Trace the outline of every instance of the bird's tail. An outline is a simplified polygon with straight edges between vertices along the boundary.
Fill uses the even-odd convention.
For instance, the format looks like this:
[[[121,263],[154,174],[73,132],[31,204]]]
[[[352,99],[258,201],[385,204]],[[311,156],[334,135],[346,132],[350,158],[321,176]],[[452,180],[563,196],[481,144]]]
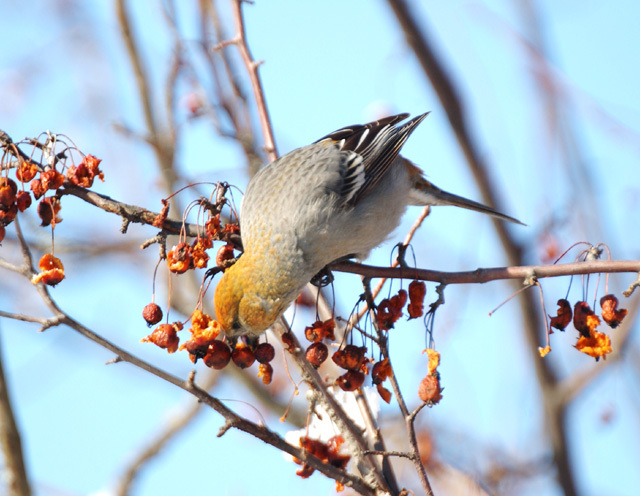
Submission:
[[[471,210],[490,215],[499,219],[523,225],[527,225],[512,217],[504,214],[496,210],[481,203],[444,191],[425,179],[420,170],[414,166],[416,172],[413,176],[413,186],[410,195],[410,200],[411,204],[419,206],[435,205],[446,205],[455,206]]]

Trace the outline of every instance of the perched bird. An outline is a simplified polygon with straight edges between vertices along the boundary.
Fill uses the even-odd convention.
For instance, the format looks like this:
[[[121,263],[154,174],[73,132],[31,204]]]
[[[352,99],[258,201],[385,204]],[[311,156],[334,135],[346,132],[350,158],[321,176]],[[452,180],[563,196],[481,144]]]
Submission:
[[[307,283],[322,269],[335,260],[351,256],[363,259],[397,227],[407,206],[452,205],[488,214],[507,221],[521,222],[480,203],[443,191],[425,179],[420,169],[398,153],[409,136],[428,114],[423,114],[401,124],[410,115],[405,113],[384,118],[367,124],[350,126],[338,130],[309,145],[292,151],[264,167],[250,181],[241,205],[240,226],[244,252],[235,264],[226,270],[217,286],[214,297],[216,316],[224,333],[231,337],[242,335],[258,336],[278,319]]]

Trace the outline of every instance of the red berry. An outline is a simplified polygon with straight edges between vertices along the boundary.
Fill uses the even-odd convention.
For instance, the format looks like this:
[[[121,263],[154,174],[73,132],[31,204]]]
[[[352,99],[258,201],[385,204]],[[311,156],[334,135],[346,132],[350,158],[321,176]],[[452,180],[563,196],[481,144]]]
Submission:
[[[203,358],[204,363],[209,367],[219,370],[227,366],[231,359],[231,351],[229,347],[225,342],[219,340],[215,340],[209,344],[207,353]]]
[[[264,364],[270,362],[274,359],[275,355],[275,349],[271,344],[267,343],[262,343],[257,346],[255,353],[255,359],[260,363]]]

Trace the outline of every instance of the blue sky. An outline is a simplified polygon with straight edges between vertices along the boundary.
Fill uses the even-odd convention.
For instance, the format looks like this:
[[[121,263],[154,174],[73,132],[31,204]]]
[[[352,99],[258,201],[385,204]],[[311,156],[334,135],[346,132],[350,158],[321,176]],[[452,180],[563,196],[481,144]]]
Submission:
[[[614,258],[638,258],[640,224],[638,219],[640,102],[637,61],[639,7],[632,1],[539,2],[535,4],[546,42],[545,73],[524,41],[531,33],[518,1],[415,1],[414,9],[461,93],[473,135],[500,191],[505,211],[529,225],[511,228],[517,239],[529,247],[528,260],[538,264],[537,237],[554,218],[556,235],[562,249],[579,240],[608,243]],[[379,112],[432,112],[402,150],[440,187],[474,199],[479,197],[441,106],[408,48],[385,1],[257,2],[245,7],[247,32],[254,57],[265,62],[260,69],[280,153],[302,146],[342,126],[375,118]],[[120,36],[112,2],[39,1],[6,5],[0,24],[4,49],[0,55],[0,127],[17,139],[49,129],[70,136],[84,152],[102,157],[107,181],[96,189],[123,201],[157,209],[162,193],[154,159],[148,148],[114,130],[114,122],[142,130],[143,121],[129,63]],[[108,489],[133,455],[189,396],[127,365],[104,366],[111,354],[62,327],[38,333],[34,326],[0,320],[3,355],[36,495],[81,495]],[[509,285],[501,283],[447,288],[447,304],[436,317],[436,342],[443,355],[441,372],[446,390],[442,404],[421,414],[421,426],[442,432],[441,453],[473,470],[486,468],[481,460],[467,460],[461,446],[483,444],[523,462],[543,456],[545,429],[531,362],[518,322],[517,304],[511,303],[489,318],[486,314],[511,294]],[[305,482],[294,476],[295,467],[273,450],[234,430],[216,439],[222,419],[207,410],[142,475],[135,494],[280,494],[286,485],[288,493],[331,494],[334,484],[317,474]],[[640,484],[640,476],[629,468],[638,465],[638,376],[628,361],[610,368],[570,408],[570,441],[581,494],[631,495]],[[138,315],[151,296],[151,278],[157,253],[151,248],[139,258],[106,254],[92,262],[75,253],[64,256],[68,279],[53,291],[57,300],[72,316],[121,346],[184,378],[192,367],[183,355],[169,356],[137,341],[148,332]],[[469,212],[435,208],[414,242],[418,266],[445,270],[464,270],[506,264],[490,220]],[[215,137],[206,121],[187,122],[184,116],[178,163],[186,178],[246,184],[241,151],[227,140]],[[173,45],[158,2],[133,2],[132,13],[153,81],[158,111],[162,112],[162,85],[168,70]],[[56,237],[108,245],[123,241],[117,218],[68,201]],[[399,378],[412,405],[417,406],[416,388],[426,369],[422,324],[404,324],[390,339]],[[31,286],[3,272],[0,278],[0,309],[45,315]],[[599,365],[572,348],[576,338],[570,331],[552,336],[553,353],[547,358],[564,374]],[[387,264],[392,245],[402,238],[419,211],[411,208],[394,236],[372,255],[372,263]],[[340,275],[339,305],[347,313],[359,291],[357,277]],[[566,292],[569,280],[543,281],[548,313]],[[550,474],[539,476],[518,494],[559,494]],[[552,125],[541,83],[553,82],[561,115]],[[237,383],[224,378],[216,396],[253,401]],[[180,13],[180,28],[189,40],[198,22],[187,4]],[[48,242],[49,233],[36,228],[35,222],[22,222],[31,239]],[[136,244],[154,234],[151,228],[132,227],[127,238]],[[631,275],[611,277],[610,286],[617,295],[632,281]],[[386,427],[398,421],[393,406],[382,411]],[[268,426],[284,433],[288,428],[267,414]],[[573,147],[563,147],[565,131],[576,139]],[[231,404],[250,417],[255,412],[239,403]],[[6,242],[0,249],[1,257],[13,259]],[[575,280],[571,295],[580,297],[580,282]]]

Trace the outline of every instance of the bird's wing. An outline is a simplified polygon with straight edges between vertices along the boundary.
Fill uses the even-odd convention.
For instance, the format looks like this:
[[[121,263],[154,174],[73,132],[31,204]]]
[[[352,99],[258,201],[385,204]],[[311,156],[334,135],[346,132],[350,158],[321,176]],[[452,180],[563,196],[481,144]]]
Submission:
[[[336,144],[345,155],[346,161],[341,194],[347,204],[355,205],[383,177],[392,165],[408,137],[428,113],[417,116],[399,127],[395,126],[410,115],[403,113],[361,125],[348,126],[335,131],[317,141],[317,143],[329,140]]]

